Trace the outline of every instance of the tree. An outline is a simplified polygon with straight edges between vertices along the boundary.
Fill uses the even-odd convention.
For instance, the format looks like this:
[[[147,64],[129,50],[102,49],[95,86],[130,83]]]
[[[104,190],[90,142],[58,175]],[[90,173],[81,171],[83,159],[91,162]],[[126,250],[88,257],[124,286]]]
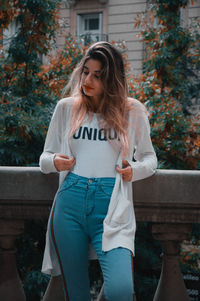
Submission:
[[[63,91],[66,85],[69,80],[71,74],[75,67],[81,60],[87,48],[87,47],[82,44],[78,43],[69,33],[66,37],[65,42],[63,49],[58,50],[55,56],[50,55],[49,60],[49,64],[41,66],[41,70],[38,74],[38,76],[42,81],[44,86],[49,86],[49,92],[59,98],[62,98]]]
[[[6,29],[13,20],[17,25],[17,30],[15,34],[12,38],[7,53],[2,50],[0,58],[0,99],[1,107],[0,122],[2,126],[0,128],[0,165],[34,165],[38,164],[38,157],[42,150],[44,138],[47,130],[49,112],[49,108],[56,99],[53,95],[50,95],[48,89],[43,89],[43,83],[38,76],[42,64],[40,56],[47,54],[55,37],[56,30],[58,29],[58,8],[60,0],[33,0],[17,1],[11,0],[7,1],[3,0],[0,3],[0,22],[1,30]]]
[[[135,24],[136,27],[141,26],[140,40],[144,42],[146,57],[144,63],[144,72],[138,79],[130,78],[130,93],[137,98],[146,103],[150,112],[150,118],[152,129],[152,139],[158,154],[159,162],[159,166],[163,168],[188,169],[199,169],[199,151],[200,141],[198,133],[198,128],[195,122],[191,117],[187,109],[190,104],[191,99],[199,97],[199,68],[200,64],[199,32],[196,30],[191,31],[190,29],[182,27],[180,23],[180,9],[186,6],[189,1],[169,0],[164,2],[161,0],[157,0],[150,6],[150,14],[145,18],[137,17]]]

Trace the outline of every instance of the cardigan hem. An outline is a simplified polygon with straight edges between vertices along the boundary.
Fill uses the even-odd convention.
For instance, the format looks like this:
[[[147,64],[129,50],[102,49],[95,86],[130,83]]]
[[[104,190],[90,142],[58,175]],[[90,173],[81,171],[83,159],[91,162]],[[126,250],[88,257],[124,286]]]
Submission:
[[[129,249],[133,254],[135,257],[135,253],[134,238],[132,241],[132,247],[130,244],[130,239],[131,238],[127,239],[123,236],[118,235],[118,241],[120,241],[120,243],[115,242],[117,241],[112,240],[109,238],[104,237],[103,239],[102,246],[102,250],[105,252],[111,251],[113,249],[122,247],[123,248]]]

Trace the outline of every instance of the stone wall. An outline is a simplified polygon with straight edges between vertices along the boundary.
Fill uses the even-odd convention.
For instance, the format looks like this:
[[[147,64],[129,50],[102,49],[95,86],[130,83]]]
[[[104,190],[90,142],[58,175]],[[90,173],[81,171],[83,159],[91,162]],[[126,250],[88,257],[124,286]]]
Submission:
[[[162,270],[159,283],[154,297],[154,301],[189,301],[189,299],[180,270],[179,263],[179,246],[182,241],[187,239],[191,231],[191,227],[192,223],[200,223],[200,171],[166,170],[157,170],[155,175],[143,180],[133,183],[133,192],[135,212],[137,221],[147,221],[152,223],[152,231],[155,238],[161,242],[163,250],[162,262],[163,260]],[[0,181],[1,185],[0,192],[0,300],[8,301],[12,300],[19,301],[25,301],[25,297],[22,285],[17,272],[15,258],[15,238],[24,231],[24,221],[31,219],[47,219],[49,214],[53,198],[58,187],[58,174],[51,174],[45,175],[41,173],[38,167],[0,167]],[[57,301],[64,301],[64,297],[61,290],[61,277],[52,277],[43,301],[55,301],[55,295]],[[103,301],[103,287],[98,301]]]

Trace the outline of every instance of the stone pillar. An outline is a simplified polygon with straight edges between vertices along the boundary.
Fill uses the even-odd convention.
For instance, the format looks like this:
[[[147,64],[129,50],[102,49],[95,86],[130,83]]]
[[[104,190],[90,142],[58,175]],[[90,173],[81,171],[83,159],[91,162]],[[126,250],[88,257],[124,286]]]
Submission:
[[[55,277],[51,277],[46,291],[42,301],[65,301],[64,293],[63,289],[62,280],[62,276],[53,276]]]
[[[55,277],[51,277],[51,278],[48,285],[47,289],[43,298],[42,301],[63,301],[65,300],[64,295],[62,283],[62,276],[53,276]],[[101,290],[97,299],[97,301],[105,301],[103,294],[103,285],[101,289]]]
[[[161,242],[163,250],[162,259],[162,269],[160,278],[156,292],[153,301],[189,301],[189,297],[183,280],[180,268],[179,259],[180,258],[179,254],[180,242],[188,238],[188,235],[191,231],[191,224],[154,224],[152,228],[152,232],[154,237]]]
[[[15,255],[16,251],[15,246],[15,239],[17,235],[23,233],[24,227],[24,222],[20,220],[0,220],[0,300],[7,301],[13,300],[18,301],[24,301],[26,300],[24,292],[21,281],[19,277],[16,265],[16,260]]]

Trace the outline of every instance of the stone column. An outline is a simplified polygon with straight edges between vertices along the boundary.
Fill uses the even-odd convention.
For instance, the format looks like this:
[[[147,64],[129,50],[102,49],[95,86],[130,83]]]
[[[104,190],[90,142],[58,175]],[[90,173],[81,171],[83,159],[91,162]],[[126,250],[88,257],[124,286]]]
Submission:
[[[42,301],[63,301],[65,300],[64,295],[62,283],[62,277],[60,276],[53,276],[55,277],[51,277],[46,291]],[[97,301],[105,301],[103,294],[103,285],[101,289],[101,290],[97,299]]]
[[[16,251],[15,246],[15,239],[17,235],[23,233],[24,227],[24,222],[20,220],[2,220],[1,218],[0,223],[0,300],[7,301],[12,301],[10,300],[19,301],[24,301],[26,300],[24,292],[21,281],[19,277],[16,265],[16,260],[15,255]]]
[[[179,254],[180,242],[188,238],[188,235],[191,231],[191,224],[154,224],[152,228],[152,232],[154,237],[161,242],[163,250],[162,259],[162,269],[160,278],[156,292],[153,301],[189,301],[189,297],[183,280],[180,268],[179,260],[180,258]]]
[[[55,277],[51,277],[46,291],[42,301],[63,301],[65,300],[63,288],[62,281],[62,276],[53,276]]]

